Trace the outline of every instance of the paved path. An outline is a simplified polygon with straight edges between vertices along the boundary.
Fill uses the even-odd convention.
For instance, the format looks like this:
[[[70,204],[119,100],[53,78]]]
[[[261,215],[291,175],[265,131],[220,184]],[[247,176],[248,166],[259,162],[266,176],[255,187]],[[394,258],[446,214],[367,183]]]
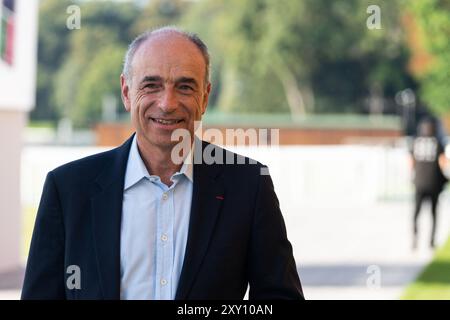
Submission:
[[[412,251],[411,240],[412,221],[411,223],[412,202],[407,200],[378,203],[368,207],[361,207],[342,204],[323,203],[312,208],[284,208],[288,230],[288,235],[292,242],[300,276],[304,287],[304,292],[307,299],[398,299],[406,286],[413,280],[432,257],[433,252],[427,247],[431,226],[431,216],[428,204],[423,206],[419,222],[419,246],[416,251]],[[437,236],[437,244],[441,245],[447,239],[450,222],[450,194],[444,193],[441,197]]]
[[[20,298],[20,289],[22,285],[24,269],[22,268],[18,268],[13,270],[8,270],[10,271],[0,273],[0,300],[15,300]]]
[[[420,240],[419,247],[415,252],[411,248],[411,218],[412,202],[407,200],[384,202],[368,206],[353,206],[346,204],[327,203],[326,199],[319,206],[298,208],[282,206],[288,230],[288,235],[292,242],[306,299],[398,299],[406,285],[412,281],[432,257],[432,251],[427,247],[430,230],[430,221],[429,206],[425,204],[420,220]],[[23,270],[14,270],[8,273],[0,275],[0,299],[19,299]],[[438,246],[446,240],[450,224],[450,193],[441,195],[438,231]],[[378,286],[376,281],[377,273],[380,281]]]

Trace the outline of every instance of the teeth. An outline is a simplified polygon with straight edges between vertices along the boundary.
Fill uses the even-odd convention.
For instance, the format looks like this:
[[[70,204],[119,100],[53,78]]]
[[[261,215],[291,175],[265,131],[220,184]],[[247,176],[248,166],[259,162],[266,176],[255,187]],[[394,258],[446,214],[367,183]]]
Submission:
[[[154,121],[156,121],[158,123],[167,125],[174,124],[180,122],[177,120],[170,120],[158,119],[154,119]]]

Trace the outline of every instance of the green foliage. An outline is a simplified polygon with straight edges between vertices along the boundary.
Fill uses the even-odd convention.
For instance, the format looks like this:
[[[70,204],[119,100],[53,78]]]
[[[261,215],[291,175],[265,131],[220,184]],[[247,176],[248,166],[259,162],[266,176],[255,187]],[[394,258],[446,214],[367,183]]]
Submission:
[[[88,66],[81,79],[79,89],[80,94],[77,97],[76,102],[77,108],[73,109],[71,117],[77,124],[81,124],[85,122],[92,124],[100,120],[100,116],[102,112],[102,106],[104,97],[109,96],[113,96],[116,100],[118,105],[121,105],[120,86],[119,79],[121,72],[121,64],[125,48],[112,46],[103,48],[95,57]]]
[[[113,95],[120,105],[120,76],[123,59],[127,46],[137,34],[156,26],[175,23],[189,2],[184,1],[152,1],[142,8],[131,2],[123,3],[111,1],[92,1],[42,0],[40,6],[39,48],[38,63],[37,96],[37,105],[36,110],[31,117],[35,119],[43,119],[65,117],[71,118],[76,126],[88,126],[101,119],[103,98],[108,95]],[[67,7],[72,4],[80,5],[81,19],[81,29],[68,30],[66,26]]]
[[[101,67],[103,72],[108,71],[104,74],[102,79],[112,75],[99,60],[98,56],[109,59],[104,62],[111,62],[110,57],[105,52],[105,48],[110,48],[115,45],[113,52],[115,58],[117,54],[116,46],[122,49],[122,58],[125,51],[125,44],[121,47],[117,32],[113,29],[100,24],[98,25],[85,25],[79,30],[74,30],[70,39],[70,47],[69,54],[58,72],[56,73],[54,85],[55,91],[54,96],[57,109],[60,115],[71,119],[79,126],[84,126],[92,122],[92,119],[99,120],[101,113],[101,106],[97,104],[99,97],[92,96],[92,89],[83,82],[87,79],[92,79],[93,69]],[[113,65],[107,66],[112,70],[120,71],[114,73],[114,78],[106,80],[113,81],[118,84],[109,88],[119,89],[118,93],[120,93],[119,79],[122,60],[116,58]],[[84,105],[80,105],[80,101],[86,101],[86,99],[92,99],[91,103],[92,111]],[[90,86],[98,86],[103,87],[104,83],[94,83],[90,82]]]
[[[147,4],[136,18],[134,23],[131,27],[131,31],[134,36],[136,36],[146,30],[158,27],[177,24],[191,4],[184,0],[153,0]]]
[[[408,56],[403,39],[400,21],[400,0],[380,1],[382,30],[370,30],[365,26],[368,15],[366,9],[373,2],[366,0],[353,0],[339,1],[317,0],[292,1],[288,0],[265,0],[229,1],[203,0],[185,17],[186,25],[200,33],[215,50],[215,58],[221,62],[221,91],[218,102],[222,108],[240,111],[244,109],[278,112],[288,110],[287,105],[295,104],[295,95],[301,95],[305,103],[306,112],[339,112],[346,111],[361,112],[364,108],[364,101],[372,87],[377,86],[392,99],[397,91],[405,88],[411,81],[406,69]],[[293,100],[289,101],[289,94],[294,96]]]
[[[141,7],[132,2],[94,1],[42,0],[40,8],[38,89],[36,111],[31,115],[37,119],[43,118],[70,117],[78,126],[86,126],[101,118],[102,96],[112,94],[119,98],[119,75],[126,46],[136,35],[150,28],[165,25],[177,25],[198,33],[208,45],[211,53],[213,90],[210,97],[210,106],[229,112],[315,113],[330,112],[363,112],[366,99],[373,87],[379,88],[389,99],[399,90],[404,89],[411,81],[406,70],[408,52],[404,45],[400,21],[400,0],[380,1],[382,30],[369,30],[366,26],[368,0],[329,1],[325,0],[205,0],[193,2],[180,0],[154,0]],[[67,6],[74,3],[81,7],[81,30],[66,29]]]
[[[450,82],[450,43],[449,39],[450,29],[450,0],[423,0],[411,2],[411,9],[424,36],[426,51],[432,55],[432,62],[430,68],[423,74],[418,77],[422,85],[422,90],[423,98],[433,110],[439,113],[448,113],[450,110],[450,92],[447,87]]]
[[[31,113],[31,119],[54,119],[58,116],[53,94],[52,80],[56,72],[60,67],[63,62],[68,49],[68,40],[70,31],[66,27],[66,20],[67,18],[66,9],[72,2],[68,0],[48,0],[40,2],[39,17],[38,48],[37,92],[36,93],[36,107]]]

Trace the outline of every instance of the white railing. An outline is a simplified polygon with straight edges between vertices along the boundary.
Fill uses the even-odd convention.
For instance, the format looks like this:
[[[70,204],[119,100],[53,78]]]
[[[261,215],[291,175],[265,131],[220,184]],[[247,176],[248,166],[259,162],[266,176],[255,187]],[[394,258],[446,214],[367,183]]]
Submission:
[[[292,206],[314,206],[314,204],[328,202],[332,207],[344,204],[360,204],[369,205],[380,199],[405,197],[411,194],[411,173],[408,164],[408,153],[406,149],[397,147],[346,145],[344,146],[284,146],[272,148],[268,147],[243,147],[227,148],[241,154],[249,156],[269,166],[270,172],[281,204],[288,203]],[[89,147],[26,146],[23,151],[22,158],[22,172],[21,187],[23,204],[27,206],[38,206],[43,184],[47,172],[62,164],[88,155],[107,150],[107,148]]]

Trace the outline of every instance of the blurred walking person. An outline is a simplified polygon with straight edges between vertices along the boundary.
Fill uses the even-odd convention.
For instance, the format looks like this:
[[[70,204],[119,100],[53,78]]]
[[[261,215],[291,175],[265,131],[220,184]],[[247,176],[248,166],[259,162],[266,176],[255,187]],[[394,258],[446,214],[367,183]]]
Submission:
[[[442,140],[438,138],[438,130],[437,119],[432,117],[427,117],[418,124],[418,133],[412,144],[412,161],[414,172],[415,198],[415,204],[413,220],[413,249],[417,249],[418,225],[418,217],[421,210],[422,204],[427,199],[431,201],[432,225],[430,244],[431,249],[435,247],[435,237],[437,221],[437,212],[439,196],[448,180],[443,174],[442,169],[445,165],[444,144]]]

